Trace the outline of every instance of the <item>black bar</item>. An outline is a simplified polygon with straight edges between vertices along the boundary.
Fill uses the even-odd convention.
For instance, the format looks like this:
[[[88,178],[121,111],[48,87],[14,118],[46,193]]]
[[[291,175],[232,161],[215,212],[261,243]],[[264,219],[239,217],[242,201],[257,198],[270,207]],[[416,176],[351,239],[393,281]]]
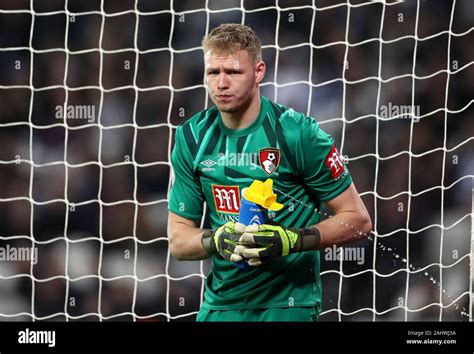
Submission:
[[[90,352],[113,353],[126,352],[130,353],[161,352],[256,352],[285,352],[289,353],[304,352],[320,353],[325,352],[376,352],[380,353],[389,352],[474,353],[474,324],[466,322],[347,322],[293,323],[205,323],[183,322],[8,322],[0,325],[0,353],[83,353]],[[55,331],[55,347],[45,344],[18,344],[20,330],[26,334],[26,329],[32,331]],[[455,344],[407,344],[407,340],[457,340]]]

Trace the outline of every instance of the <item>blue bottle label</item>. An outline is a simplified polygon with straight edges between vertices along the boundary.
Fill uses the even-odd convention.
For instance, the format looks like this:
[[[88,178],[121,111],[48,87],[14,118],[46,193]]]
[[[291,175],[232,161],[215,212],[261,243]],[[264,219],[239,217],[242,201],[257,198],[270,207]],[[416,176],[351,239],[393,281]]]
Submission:
[[[241,198],[241,202],[239,216],[239,222],[245,225],[258,225],[265,224],[268,218],[266,209],[252,202],[247,201],[245,198]],[[246,269],[249,267],[247,261],[242,261],[237,263],[236,262],[236,266],[242,269]]]
[[[239,215],[239,222],[245,225],[252,225],[256,224],[258,225],[263,224],[267,222],[267,213],[266,209],[254,203],[248,201],[244,198],[242,198],[241,203]]]

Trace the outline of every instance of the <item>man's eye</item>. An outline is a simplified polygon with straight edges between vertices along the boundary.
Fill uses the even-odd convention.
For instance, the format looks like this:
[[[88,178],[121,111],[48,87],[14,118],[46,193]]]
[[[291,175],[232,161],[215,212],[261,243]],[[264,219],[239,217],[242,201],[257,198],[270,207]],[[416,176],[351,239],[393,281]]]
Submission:
[[[217,75],[218,75],[218,72],[216,71],[211,71],[207,73],[209,74],[207,75],[214,75],[212,76]]]

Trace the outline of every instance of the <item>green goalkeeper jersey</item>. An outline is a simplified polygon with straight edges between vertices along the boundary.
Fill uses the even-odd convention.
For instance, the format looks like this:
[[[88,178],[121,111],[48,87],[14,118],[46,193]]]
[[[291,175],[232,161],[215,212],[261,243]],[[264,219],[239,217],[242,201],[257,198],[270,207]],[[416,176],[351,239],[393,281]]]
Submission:
[[[317,223],[321,217],[317,210],[323,202],[333,199],[349,187],[352,179],[338,152],[333,138],[321,129],[314,119],[275,103],[262,96],[259,117],[248,128],[233,130],[226,127],[216,106],[202,111],[178,127],[171,159],[174,172],[174,181],[169,196],[169,211],[188,219],[199,221],[203,213],[203,203],[206,202],[212,228],[216,228],[229,221],[238,221],[240,201],[244,188],[249,187],[253,180],[265,181],[268,177],[273,179],[277,202],[284,204],[284,208],[277,212],[270,211],[269,216],[276,222],[289,227],[306,227]],[[241,269],[217,254],[212,257],[212,267],[207,279],[203,307],[214,310],[268,308],[298,306],[321,306],[320,251],[307,251],[272,260],[261,266]]]

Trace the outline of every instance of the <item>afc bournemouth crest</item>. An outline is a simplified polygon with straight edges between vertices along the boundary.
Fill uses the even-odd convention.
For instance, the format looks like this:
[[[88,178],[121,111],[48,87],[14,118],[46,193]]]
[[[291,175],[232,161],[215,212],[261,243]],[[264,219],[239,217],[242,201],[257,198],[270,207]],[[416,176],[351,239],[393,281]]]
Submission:
[[[280,161],[280,150],[277,148],[264,148],[259,150],[259,159],[260,165],[266,173],[270,175],[271,174],[278,168]]]

